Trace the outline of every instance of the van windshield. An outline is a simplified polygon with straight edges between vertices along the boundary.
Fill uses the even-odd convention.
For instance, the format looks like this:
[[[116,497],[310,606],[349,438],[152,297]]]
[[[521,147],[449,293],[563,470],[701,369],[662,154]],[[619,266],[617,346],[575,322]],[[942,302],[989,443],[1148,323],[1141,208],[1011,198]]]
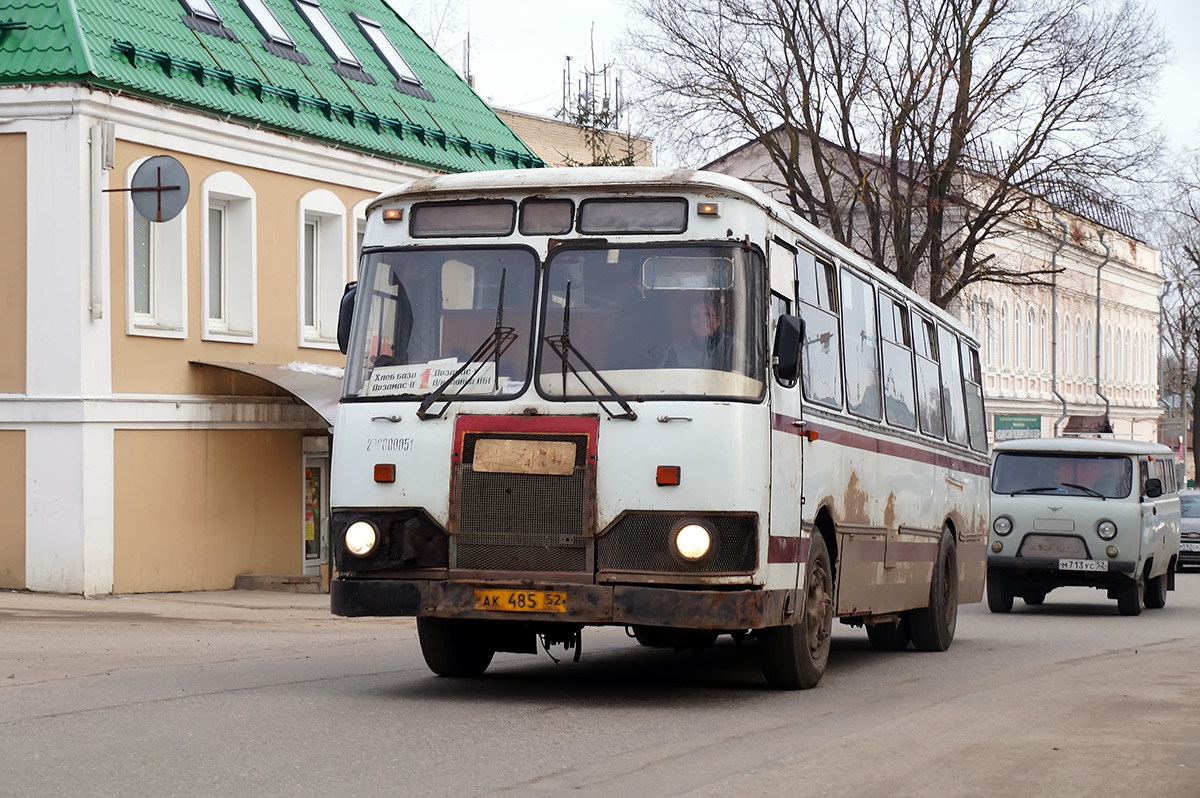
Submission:
[[[1051,454],[1004,453],[997,454],[992,477],[992,492],[1002,494],[1046,494],[1088,496],[1096,498],[1123,498],[1129,496],[1133,481],[1133,462],[1126,456],[1099,456],[1057,453]]]

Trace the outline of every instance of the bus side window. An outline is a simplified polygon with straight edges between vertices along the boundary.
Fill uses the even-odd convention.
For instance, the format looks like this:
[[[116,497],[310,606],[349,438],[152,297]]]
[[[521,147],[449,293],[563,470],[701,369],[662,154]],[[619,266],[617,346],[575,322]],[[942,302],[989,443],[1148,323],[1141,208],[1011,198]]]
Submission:
[[[876,308],[874,291],[867,282],[847,270],[842,271],[842,314],[843,330],[847,409],[854,414],[877,420],[882,416],[878,336],[876,330]]]
[[[884,390],[884,408],[888,424],[915,431],[917,425],[915,405],[914,376],[911,331],[906,307],[881,293],[880,298],[880,324],[883,341],[882,345]]]
[[[918,415],[921,433],[940,439],[944,438],[943,404],[938,365],[938,350],[932,322],[914,313],[913,317],[914,347],[916,358]]]
[[[967,421],[971,449],[981,452],[987,452],[986,418],[984,409],[981,373],[978,351],[963,340],[961,344],[961,352],[964,371],[964,389],[966,397]]]
[[[960,361],[960,349],[957,336],[950,329],[939,325],[937,331],[939,338],[939,349],[941,353],[942,389],[947,436],[950,441],[966,446],[968,442],[968,431],[963,388],[963,370]]]
[[[800,248],[796,255],[797,282],[799,299],[833,313],[838,312],[836,273],[833,264],[819,259],[812,253]]]

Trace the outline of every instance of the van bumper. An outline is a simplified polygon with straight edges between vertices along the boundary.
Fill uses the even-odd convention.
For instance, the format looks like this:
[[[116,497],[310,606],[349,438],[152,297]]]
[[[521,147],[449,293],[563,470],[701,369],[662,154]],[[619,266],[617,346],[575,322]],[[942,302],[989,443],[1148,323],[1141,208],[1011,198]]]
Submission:
[[[1123,580],[1137,578],[1138,562],[1129,560],[1103,560],[1107,565],[1107,571],[1078,571],[1059,568],[1060,558],[1013,557],[988,555],[987,563],[988,577],[1001,575],[1024,581],[1055,586],[1106,586]]]

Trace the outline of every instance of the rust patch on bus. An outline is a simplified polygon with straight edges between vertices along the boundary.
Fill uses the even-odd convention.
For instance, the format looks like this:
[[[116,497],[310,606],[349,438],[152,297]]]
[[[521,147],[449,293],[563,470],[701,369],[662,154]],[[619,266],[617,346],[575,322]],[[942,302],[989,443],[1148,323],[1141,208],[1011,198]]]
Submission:
[[[844,511],[844,522],[868,525],[870,520],[867,508],[868,496],[866,492],[861,486],[857,472],[851,472],[846,488],[843,501]]]
[[[889,492],[884,512],[884,525],[885,529],[893,529],[895,525],[895,516],[896,518],[895,504],[896,498],[894,492]]]

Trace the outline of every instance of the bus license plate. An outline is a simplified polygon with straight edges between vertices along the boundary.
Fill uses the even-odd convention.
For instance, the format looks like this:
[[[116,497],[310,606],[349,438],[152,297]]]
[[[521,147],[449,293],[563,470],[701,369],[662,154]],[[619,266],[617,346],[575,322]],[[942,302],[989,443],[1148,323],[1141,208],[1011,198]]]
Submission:
[[[475,599],[475,609],[495,611],[566,613],[566,594],[562,592],[501,589],[476,589],[474,593]]]
[[[1086,559],[1061,559],[1057,562],[1059,570],[1078,571],[1089,571],[1104,572],[1108,571],[1108,565],[1107,561],[1102,561]]]

